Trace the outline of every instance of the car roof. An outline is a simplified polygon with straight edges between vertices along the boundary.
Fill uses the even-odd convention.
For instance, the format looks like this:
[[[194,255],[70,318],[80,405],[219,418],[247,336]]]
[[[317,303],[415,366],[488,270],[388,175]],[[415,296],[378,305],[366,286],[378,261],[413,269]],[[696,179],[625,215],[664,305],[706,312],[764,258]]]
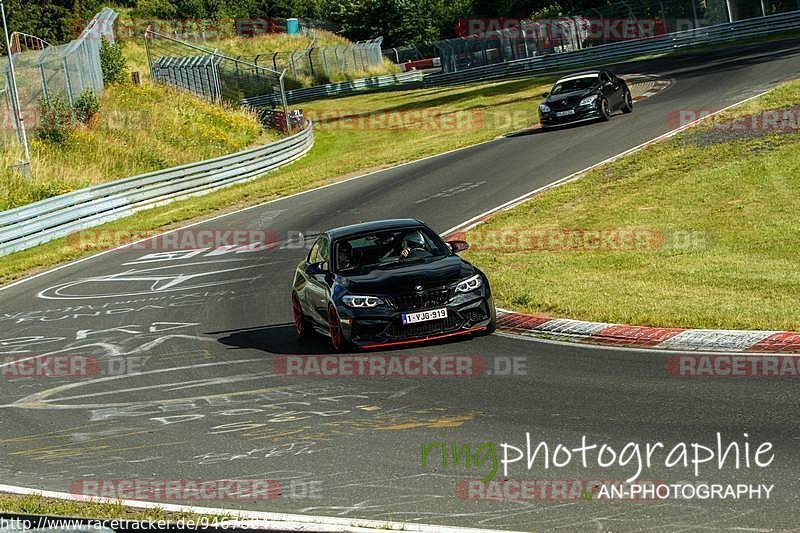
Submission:
[[[577,72],[563,77],[559,79],[556,83],[566,80],[599,75],[601,73],[610,73],[610,71],[603,69],[595,69],[597,70],[592,70]]]
[[[354,235],[376,231],[418,227],[426,227],[424,223],[416,219],[387,219],[367,222],[330,229],[326,233],[333,239],[337,239]]]

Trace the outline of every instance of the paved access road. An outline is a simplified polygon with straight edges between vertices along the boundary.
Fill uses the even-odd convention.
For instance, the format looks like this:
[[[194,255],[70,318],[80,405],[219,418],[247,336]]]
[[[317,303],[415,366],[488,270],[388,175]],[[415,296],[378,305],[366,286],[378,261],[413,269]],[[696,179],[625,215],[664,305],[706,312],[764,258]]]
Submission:
[[[274,374],[276,357],[295,354],[326,354],[328,347],[322,338],[302,345],[294,337],[287,294],[293,268],[304,250],[289,248],[247,253],[209,251],[149,256],[154,250],[119,250],[54,271],[0,291],[0,347],[6,356],[84,355],[97,358],[96,375],[79,378],[13,378],[6,359],[0,392],[0,479],[3,483],[66,491],[82,480],[265,478],[279,480],[285,492],[271,501],[231,501],[198,503],[258,510],[513,529],[790,528],[796,526],[800,463],[796,383],[789,380],[695,380],[670,378],[665,371],[666,354],[554,344],[497,336],[391,352],[387,355],[467,355],[485,358],[490,369],[504,358],[523,357],[527,375],[413,379],[291,378]],[[606,123],[502,139],[278,201],[203,223],[193,229],[267,229],[279,236],[383,217],[421,217],[440,232],[502,203],[668,131],[670,114],[682,109],[719,109],[798,75],[800,60],[798,42],[746,47],[736,52],[623,65],[617,71],[667,75],[676,81],[668,90],[638,105],[634,113]],[[533,441],[577,447],[582,439],[621,448],[626,442],[714,443],[716,431],[727,441],[773,442],[775,457],[768,469],[719,469],[709,462],[696,479],[689,469],[655,466],[641,475],[641,479],[775,485],[769,500],[711,501],[466,501],[455,495],[460,480],[484,477],[488,466],[421,464],[421,445],[434,441],[470,445],[474,452],[481,443],[524,445],[526,431]],[[576,457],[566,468],[544,470],[538,461],[529,472],[521,461],[509,473],[515,479],[583,480],[622,479],[632,474],[630,467],[602,469],[592,462],[584,469]],[[108,376],[109,361],[129,363],[131,372]],[[302,498],[303,487],[313,489],[315,498]]]

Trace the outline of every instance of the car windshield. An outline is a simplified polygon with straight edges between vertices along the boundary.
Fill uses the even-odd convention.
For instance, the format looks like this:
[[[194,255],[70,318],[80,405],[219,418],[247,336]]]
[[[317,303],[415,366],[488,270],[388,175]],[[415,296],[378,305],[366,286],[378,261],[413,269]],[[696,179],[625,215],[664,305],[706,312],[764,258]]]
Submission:
[[[383,231],[341,239],[335,242],[334,249],[336,272],[349,272],[396,266],[415,261],[422,261],[433,258],[438,258],[449,254],[450,250],[438,236],[426,228],[415,227],[411,228]]]
[[[598,82],[599,76],[595,74],[581,77],[562,80],[556,83],[550,94],[552,95],[556,95],[579,91],[583,91],[591,87]]]

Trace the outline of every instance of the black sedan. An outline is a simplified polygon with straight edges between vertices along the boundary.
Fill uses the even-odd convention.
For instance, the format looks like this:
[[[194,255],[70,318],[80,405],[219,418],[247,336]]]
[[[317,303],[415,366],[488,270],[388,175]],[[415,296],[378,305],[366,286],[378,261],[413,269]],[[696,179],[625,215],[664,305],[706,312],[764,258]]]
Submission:
[[[626,82],[608,70],[596,70],[573,74],[559,79],[554,85],[550,92],[543,94],[547,98],[539,106],[540,125],[544,128],[598,119],[605,121],[609,120],[612,114],[617,111],[629,114],[633,109],[633,100]]]
[[[490,333],[495,329],[496,315],[488,280],[482,272],[456,254],[468,248],[465,241],[444,242],[434,231],[418,220],[401,219],[370,222],[328,230],[320,235],[304,260],[297,266],[291,295],[296,332],[302,337],[318,332],[330,337],[333,348],[339,352],[350,348],[371,349],[422,342],[437,338]]]

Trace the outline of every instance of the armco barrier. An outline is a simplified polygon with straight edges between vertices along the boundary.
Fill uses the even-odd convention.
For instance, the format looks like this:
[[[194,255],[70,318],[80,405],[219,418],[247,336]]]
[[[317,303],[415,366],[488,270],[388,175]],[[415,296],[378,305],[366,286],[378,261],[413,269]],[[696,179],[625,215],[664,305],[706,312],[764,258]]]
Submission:
[[[467,83],[482,80],[519,77],[533,74],[552,73],[651,54],[666,53],[695,46],[721,44],[731,41],[796,30],[800,30],[800,11],[784,13],[657,36],[591,47],[581,50],[522,59],[449,73],[431,74],[425,77],[424,86],[437,86]]]
[[[141,210],[165,204],[178,199],[205,193],[223,187],[248,180],[296,160],[309,151],[314,144],[313,125],[308,121],[303,130],[291,136],[269,144],[216,158],[127,178],[71,192],[0,213],[0,256],[31,247],[91,227],[127,216]]]
[[[418,70],[408,72],[354,80],[286,91],[286,98],[288,103],[294,103],[323,98],[345,96],[358,93],[370,92],[392,87],[401,88],[421,87],[424,74]],[[261,96],[242,99],[241,103],[255,107],[265,107],[279,103],[277,95],[269,94]]]

